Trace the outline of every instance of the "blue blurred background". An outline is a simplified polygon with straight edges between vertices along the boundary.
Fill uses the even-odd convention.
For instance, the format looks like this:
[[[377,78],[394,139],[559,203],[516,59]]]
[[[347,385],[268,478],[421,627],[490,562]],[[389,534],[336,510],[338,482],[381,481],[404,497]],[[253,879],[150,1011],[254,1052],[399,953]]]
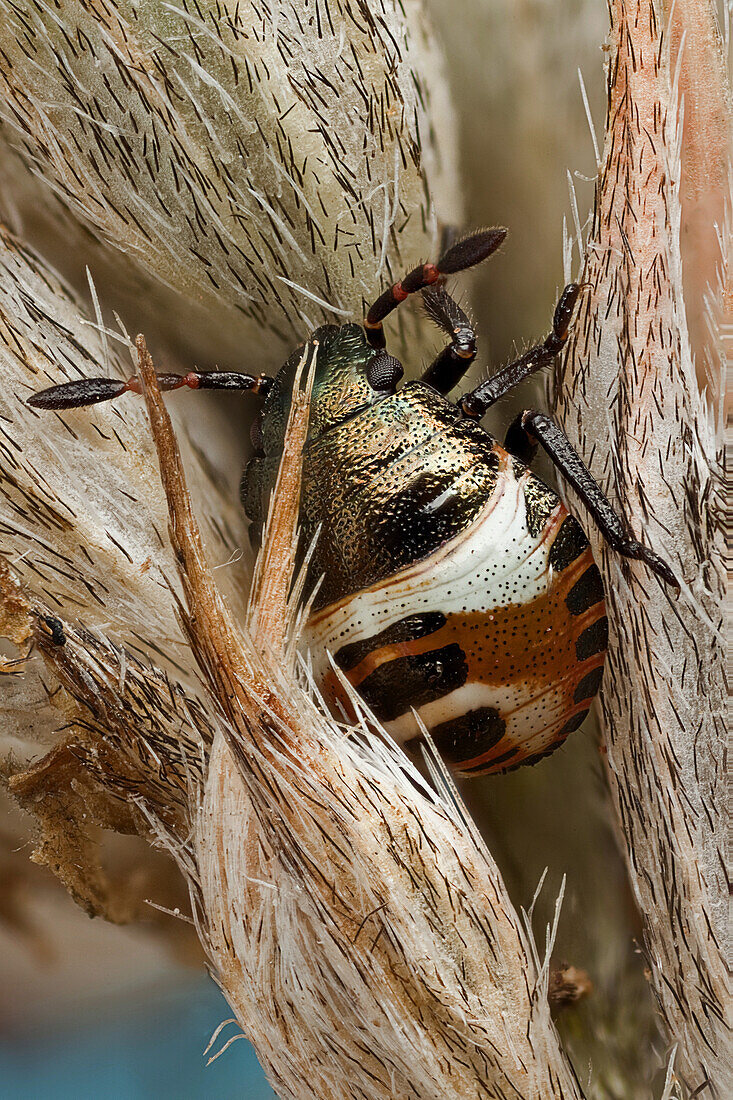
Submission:
[[[216,1100],[236,1097],[245,1100],[273,1100],[275,1094],[269,1086],[247,1039],[238,1039],[210,1067],[205,1062],[239,1030],[234,1023],[224,1028],[206,1057],[203,1052],[217,1025],[233,1015],[214,982],[200,978],[162,995],[148,993],[117,1004],[114,1014],[101,1019],[57,1021],[53,1035],[0,1037],[0,1096],[5,1100],[37,1100],[41,1097],[82,1100],[161,1100],[173,1096],[180,1100]]]

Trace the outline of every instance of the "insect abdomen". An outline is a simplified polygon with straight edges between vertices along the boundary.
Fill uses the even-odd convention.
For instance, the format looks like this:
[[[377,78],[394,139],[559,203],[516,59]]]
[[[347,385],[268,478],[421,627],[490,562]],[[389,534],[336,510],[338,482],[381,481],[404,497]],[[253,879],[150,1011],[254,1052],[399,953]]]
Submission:
[[[495,487],[473,520],[427,556],[325,606],[311,617],[306,634],[326,691],[339,696],[338,681],[325,656],[330,649],[337,664],[393,736],[406,743],[419,733],[411,708],[417,711],[449,763],[464,775],[500,771],[536,761],[554,750],[583,721],[600,684],[607,643],[607,625],[601,580],[583,531],[554,494],[495,443],[496,469]]]

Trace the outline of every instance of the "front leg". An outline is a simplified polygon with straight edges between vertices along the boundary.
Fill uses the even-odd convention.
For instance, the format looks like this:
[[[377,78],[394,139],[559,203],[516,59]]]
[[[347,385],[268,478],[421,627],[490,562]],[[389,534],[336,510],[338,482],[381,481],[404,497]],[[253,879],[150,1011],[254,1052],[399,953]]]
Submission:
[[[508,450],[527,463],[533,458],[538,444],[542,446],[558,470],[573,487],[595,520],[609,545],[624,557],[642,561],[669,585],[679,589],[679,583],[666,562],[631,536],[626,522],[620,518],[560,427],[545,413],[526,409],[512,424],[507,432],[506,445]]]
[[[429,317],[450,337],[450,342],[423,373],[421,381],[445,395],[455,387],[475,360],[477,352],[476,335],[471,322],[464,312],[441,286],[423,291],[423,299]]]

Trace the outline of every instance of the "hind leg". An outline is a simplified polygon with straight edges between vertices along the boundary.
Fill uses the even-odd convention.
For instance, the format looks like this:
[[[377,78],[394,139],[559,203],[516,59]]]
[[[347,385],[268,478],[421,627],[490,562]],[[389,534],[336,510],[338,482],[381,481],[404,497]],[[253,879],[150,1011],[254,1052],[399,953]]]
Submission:
[[[645,562],[652,571],[674,588],[679,588],[679,583],[666,562],[631,536],[626,521],[619,517],[606,496],[560,427],[546,414],[532,410],[526,410],[517,417],[508,430],[506,438],[507,449],[528,465],[540,444],[563,477],[571,484],[595,520],[602,534],[610,546],[624,557]]]

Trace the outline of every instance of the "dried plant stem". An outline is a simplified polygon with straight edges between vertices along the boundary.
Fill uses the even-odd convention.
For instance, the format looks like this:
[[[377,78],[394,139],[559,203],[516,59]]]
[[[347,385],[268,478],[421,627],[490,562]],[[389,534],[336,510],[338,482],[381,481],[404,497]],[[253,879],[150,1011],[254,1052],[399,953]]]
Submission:
[[[686,583],[679,599],[640,569],[604,558],[613,635],[602,698],[610,783],[635,896],[644,919],[646,947],[651,976],[671,1042],[678,1045],[676,1073],[691,1092],[723,1097],[733,1093],[733,1054],[730,1041],[730,1005],[725,968],[725,879],[723,853],[721,546],[713,512],[718,471],[715,450],[716,417],[699,388],[687,317],[704,318],[715,291],[726,254],[711,260],[709,242],[686,253],[683,238],[688,212],[680,189],[681,163],[695,162],[696,143],[684,144],[668,41],[655,4],[645,0],[614,2],[610,6],[612,19],[606,139],[584,276],[591,289],[577,321],[566,364],[558,374],[558,405],[568,432],[602,483],[610,487],[635,530],[668,558]],[[716,166],[706,204],[725,211],[730,185],[726,120],[730,107],[719,55],[708,57],[705,96],[696,98],[688,69],[686,109],[708,126],[707,162]],[[681,20],[690,36],[685,63],[698,57],[689,5],[678,4],[675,33],[678,45]],[[723,220],[723,250],[729,249],[728,220]],[[710,368],[710,345],[696,366]]]
[[[287,655],[290,618],[285,580],[292,570],[300,445],[307,421],[302,403],[296,399],[279,491],[270,512],[265,559],[274,575],[260,579],[250,621],[267,635],[251,640],[234,625],[216,592],[202,552],[171,427],[143,341],[139,340],[140,368],[171,515],[171,535],[188,606],[183,621],[223,724],[214,740],[191,849],[197,872],[190,879],[201,933],[220,983],[282,1098],[367,1098],[579,1097],[578,1084],[557,1043],[547,1003],[548,973],[512,908],[494,864],[456,796],[435,797],[401,754],[365,727],[347,737],[315,705],[297,681]],[[273,640],[281,657],[273,660]]]
[[[309,417],[309,402],[312,377],[308,377],[305,391],[300,388],[302,372],[317,353],[318,342],[308,342],[295,376],[294,390],[284,442],[284,452],[274,487],[272,505],[263,539],[263,553],[259,555],[250,593],[247,629],[250,637],[266,649],[262,656],[269,655],[276,661],[284,659],[288,629],[292,624],[289,612],[289,599],[295,566],[298,537],[299,510],[292,507],[292,502],[300,500],[302,471],[301,455],[305,442]]]

